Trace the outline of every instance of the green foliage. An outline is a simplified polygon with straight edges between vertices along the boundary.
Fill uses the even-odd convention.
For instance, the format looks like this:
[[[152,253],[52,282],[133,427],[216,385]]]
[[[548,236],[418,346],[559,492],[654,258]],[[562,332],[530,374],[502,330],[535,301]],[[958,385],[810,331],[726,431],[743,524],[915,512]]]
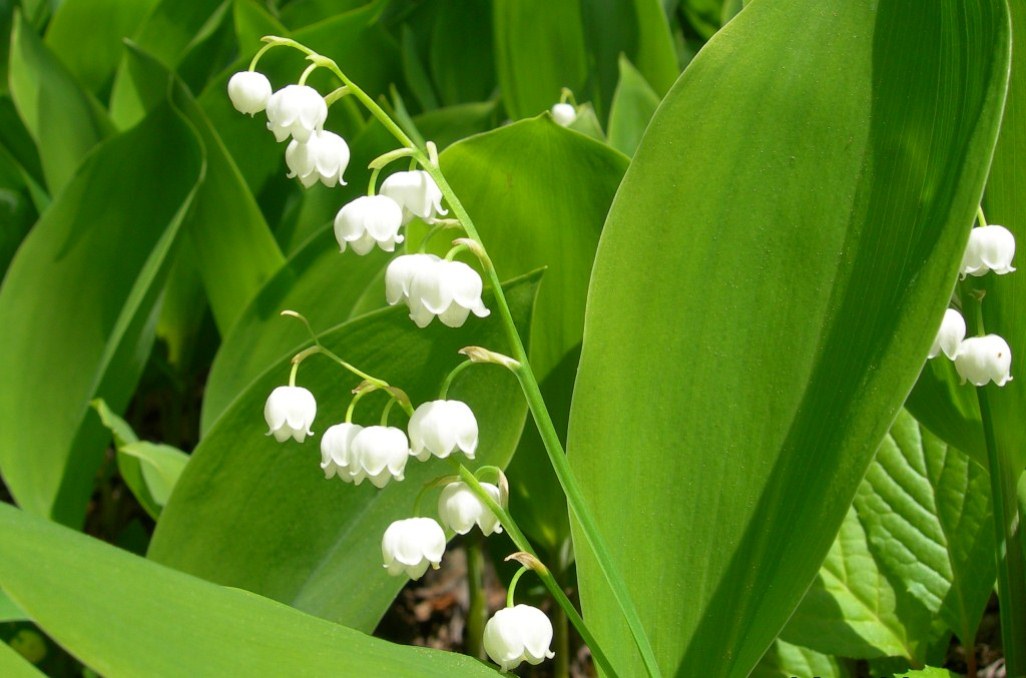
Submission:
[[[260,593],[316,615],[370,632],[405,581],[384,572],[381,560],[381,536],[389,523],[411,513],[416,492],[431,479],[453,471],[449,463],[409,461],[405,481],[378,490],[366,483],[358,488],[338,480],[326,481],[319,467],[316,439],[301,448],[290,443],[283,446],[264,434],[260,413],[270,390],[286,381],[288,358],[310,342],[306,338],[265,364],[266,370],[238,396],[200,442],[160,520],[148,554],[155,560],[210,580]],[[470,323],[459,332],[438,326],[419,331],[400,308],[392,308],[362,316],[320,333],[320,342],[361,369],[405,389],[415,404],[435,399],[443,377],[458,361],[457,349],[471,344],[502,348],[502,330],[495,318]],[[473,463],[506,466],[523,426],[525,409],[514,378],[501,368],[485,366],[463,374],[450,393],[472,406],[481,430],[479,453]],[[302,365],[298,382],[313,391],[320,404],[316,433],[341,420],[358,379],[325,363]],[[511,286],[508,292],[521,328],[527,329],[536,291],[537,275]],[[372,397],[361,402],[353,420],[364,425],[378,422],[381,401]],[[434,515],[434,493],[421,505],[422,515]],[[279,319],[279,325],[298,324],[294,319]]]
[[[278,676],[295,675],[298,668],[311,674],[329,674],[342,667],[356,675],[433,676],[494,675],[492,671],[471,658],[427,649],[396,646],[310,616],[247,592],[215,585],[131,555],[57,525],[33,518],[10,506],[0,504],[0,546],[6,555],[0,562],[0,580],[41,627],[102,675],[160,675],[173,667],[185,674],[240,674]]]
[[[189,207],[201,172],[200,150],[193,130],[166,105],[155,110],[140,126],[109,141],[94,153],[58,197],[22,245],[0,289],[0,322],[13,330],[0,334],[0,368],[6,376],[0,395],[0,462],[5,482],[23,509],[73,525],[81,523],[106,436],[100,423],[90,411],[89,401],[102,396],[116,411],[126,406],[152,344],[157,303],[184,217]]]
[[[746,676],[791,613],[830,546],[863,473],[916,375],[951,289],[997,130],[1006,83],[1008,31],[1003,2],[935,3],[927,10],[893,2],[814,8],[800,2],[754,3],[711,40],[660,106],[610,211],[592,278],[583,351],[570,422],[570,456],[667,673]],[[638,673],[634,646],[592,557],[577,550],[584,611],[613,661]],[[981,32],[970,41],[960,29],[968,21]],[[932,96],[942,86],[951,98]]]

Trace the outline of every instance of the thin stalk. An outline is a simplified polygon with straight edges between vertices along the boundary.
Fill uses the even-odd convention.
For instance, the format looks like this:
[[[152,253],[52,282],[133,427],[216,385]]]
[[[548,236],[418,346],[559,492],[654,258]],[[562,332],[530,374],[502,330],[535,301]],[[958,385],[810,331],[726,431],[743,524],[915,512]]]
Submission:
[[[1022,527],[1017,500],[1017,482],[1021,471],[1009,464],[999,453],[986,391],[988,387],[978,387],[977,392],[987,449],[993,502],[994,529],[997,541],[998,593],[1000,604],[1000,618],[1007,676],[1026,676],[1026,564],[1024,560]]]
[[[518,379],[558,480],[567,498],[568,504],[622,612],[650,676],[661,677],[661,673],[649,640],[623,579],[613,562],[610,550],[594,522],[583,495],[572,473],[528,359],[494,267],[487,263],[484,267],[487,278],[494,291],[499,319],[505,330],[515,358],[520,364],[514,371]],[[471,218],[440,170],[375,101],[343,73],[335,62],[288,38],[268,37],[267,41],[291,46],[306,54],[314,64],[327,68],[349,87],[353,96],[405,147],[416,149],[412,156],[432,177],[447,200],[456,218],[462,225],[468,237],[485,248]],[[589,633],[585,640],[591,648],[597,662],[600,650]],[[567,600],[567,613],[577,629],[582,629],[573,619],[580,617]],[[565,596],[553,579],[552,586],[565,600]],[[612,672],[606,661],[602,669]]]
[[[614,677],[618,675],[578,612],[548,569],[544,568],[535,572],[591,650],[595,662],[607,676]],[[454,461],[460,477],[474,492],[478,497],[496,516],[517,548],[531,555],[540,562],[533,548],[509,513],[493,499],[491,495],[485,490],[472,472],[464,466]]]
[[[474,532],[465,542],[467,562],[468,612],[464,637],[464,643],[467,654],[481,659],[485,659],[482,642],[484,630],[488,617],[488,608],[483,579],[484,569],[484,560],[482,550],[482,539],[480,533]]]
[[[553,642],[555,655],[553,671],[555,678],[569,678],[570,658],[569,629],[566,615],[562,608],[556,608],[553,618],[554,637]]]

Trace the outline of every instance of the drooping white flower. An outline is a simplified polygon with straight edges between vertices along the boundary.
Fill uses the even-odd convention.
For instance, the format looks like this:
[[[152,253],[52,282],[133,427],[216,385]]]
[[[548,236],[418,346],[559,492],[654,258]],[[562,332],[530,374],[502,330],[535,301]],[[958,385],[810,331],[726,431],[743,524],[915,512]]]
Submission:
[[[382,554],[385,567],[390,575],[396,576],[404,572],[412,579],[419,579],[426,571],[429,564],[437,570],[445,549],[446,538],[442,528],[434,519],[421,517],[396,521],[390,524],[382,537]]]
[[[307,435],[314,435],[310,429],[316,414],[316,401],[311,392],[305,388],[293,386],[281,386],[274,389],[266,400],[264,411],[265,420],[269,428],[268,435],[273,435],[278,442],[283,442],[290,437],[294,438],[297,442],[302,443]]]
[[[323,98],[314,88],[304,85],[289,85],[272,94],[267,103],[268,128],[273,132],[277,141],[284,141],[290,136],[300,142],[306,142],[314,131],[321,131],[327,116],[327,107]]]
[[[304,187],[309,188],[320,180],[325,186],[333,187],[339,184],[344,185],[343,175],[351,158],[348,146],[343,138],[329,131],[315,130],[304,143],[294,139],[290,142],[286,150],[286,163],[290,171],[287,175],[289,178],[298,177]]]
[[[386,288],[386,299],[389,305],[395,305],[401,302],[408,303],[411,282],[413,278],[421,269],[432,265],[441,259],[433,254],[412,254],[398,256],[390,262],[386,270],[385,282]]]
[[[1015,251],[1015,239],[1013,234],[1003,226],[997,225],[987,225],[972,229],[961,266],[961,273],[963,277],[967,275],[982,276],[991,271],[998,275],[1002,275],[1015,271],[1011,264]]]
[[[571,104],[563,102],[553,105],[550,112],[554,121],[559,125],[565,127],[571,124],[576,120],[577,114],[576,108]]]
[[[272,93],[271,85],[267,77],[260,73],[252,71],[241,71],[233,75],[230,79],[227,86],[229,97],[236,110],[252,116],[266,108]]]
[[[399,481],[404,480],[404,471],[410,452],[406,435],[399,427],[371,426],[362,429],[352,439],[349,448],[350,455],[348,473],[339,472],[339,476],[358,485],[365,479],[369,480],[376,488],[383,488],[393,478]]]
[[[498,611],[486,624],[483,636],[483,645],[488,655],[504,672],[516,667],[523,661],[535,665],[554,657],[554,653],[549,649],[553,633],[551,622],[541,610],[531,606],[520,604],[512,608],[508,607]]]
[[[453,482],[443,488],[438,501],[438,512],[443,524],[458,534],[466,534],[477,524],[485,536],[503,531],[498,519],[495,515],[472,490],[468,485],[462,482]],[[496,485],[488,483],[480,483],[497,504],[501,502],[500,490]]]
[[[428,223],[432,223],[437,215],[445,215],[448,211],[441,208],[442,193],[434,180],[426,171],[420,170],[394,172],[381,183],[379,193],[395,200],[403,208],[403,225],[416,216]]]
[[[489,316],[490,312],[484,305],[481,297],[483,285],[480,275],[467,264],[456,261],[439,260],[433,264],[418,267],[410,281],[407,303],[410,309],[410,318],[421,328],[426,327],[436,315],[447,327],[462,327],[471,311],[480,318]]]
[[[963,341],[954,360],[956,369],[963,382],[968,381],[976,386],[982,386],[992,381],[998,386],[1003,386],[1012,379],[1010,375],[1011,355],[1010,347],[1002,337],[992,334],[981,337],[971,337]]]
[[[479,431],[476,419],[471,409],[464,402],[452,400],[438,400],[424,403],[418,407],[410,418],[408,427],[412,453],[421,461],[425,461],[433,454],[440,458],[446,458],[457,449],[461,450],[469,459],[473,459],[477,447]]]
[[[348,244],[357,255],[364,255],[370,252],[376,245],[386,252],[393,252],[396,244],[402,242],[404,238],[398,232],[402,225],[402,209],[396,202],[387,196],[378,195],[359,197],[343,206],[335,217],[334,224],[335,236],[343,253]]]
[[[966,325],[962,316],[957,310],[948,308],[945,312],[940,328],[928,355],[929,360],[935,357],[942,351],[949,359],[954,360],[966,333]]]
[[[344,479],[350,479],[350,469],[352,465],[352,441],[359,432],[363,430],[362,426],[350,423],[341,423],[329,427],[322,436],[320,446],[322,459],[321,466],[326,478],[331,478],[337,475]]]

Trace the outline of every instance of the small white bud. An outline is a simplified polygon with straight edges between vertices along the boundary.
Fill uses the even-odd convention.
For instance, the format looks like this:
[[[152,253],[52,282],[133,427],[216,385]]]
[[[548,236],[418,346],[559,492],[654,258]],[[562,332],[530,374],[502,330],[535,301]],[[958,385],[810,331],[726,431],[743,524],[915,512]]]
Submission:
[[[266,401],[264,411],[265,420],[269,428],[267,435],[273,435],[278,442],[283,442],[290,437],[294,438],[297,442],[302,443],[307,435],[314,435],[310,429],[316,414],[316,401],[311,392],[305,388],[292,386],[281,386],[274,389]]]
[[[442,193],[434,180],[426,171],[420,170],[395,172],[383,181],[378,192],[395,200],[403,209],[403,224],[407,223],[414,217],[418,217],[428,223],[432,223],[436,216],[448,214],[441,206]]]
[[[966,333],[966,325],[962,316],[957,310],[948,308],[945,312],[942,322],[928,356],[929,360],[943,352],[950,360],[954,360]]]
[[[553,119],[558,125],[565,127],[570,125],[576,120],[577,114],[576,108],[571,104],[563,102],[553,105],[550,112]]]
[[[334,221],[334,232],[341,251],[345,251],[348,245],[357,255],[364,255],[370,252],[376,245],[386,252],[393,252],[396,244],[405,240],[398,232],[402,225],[402,209],[396,202],[387,196],[378,195],[359,197],[343,206],[338,213]]]
[[[327,116],[327,106],[322,96],[314,89],[305,85],[289,85],[272,94],[267,103],[268,128],[273,132],[277,141],[284,141],[290,136],[300,142],[306,142],[314,131],[321,131]]]
[[[473,459],[478,443],[479,430],[477,421],[471,409],[464,402],[452,400],[437,400],[424,403],[415,410],[409,421],[408,429],[410,436],[412,454],[420,461],[426,461],[432,454],[440,458],[446,458],[457,449],[463,452],[469,459]]]
[[[1015,271],[1011,264],[1015,251],[1015,239],[1013,234],[1003,226],[997,225],[989,225],[975,228],[971,230],[970,236],[961,266],[961,275],[984,276],[989,270],[998,275],[1002,275]]]
[[[1004,386],[1010,379],[1011,351],[1006,341],[1000,336],[991,334],[983,337],[971,337],[962,342],[955,358],[955,367],[964,384],[967,380],[975,386],[983,386],[992,380],[997,386]]]
[[[489,657],[505,672],[518,666],[523,661],[536,665],[555,656],[549,648],[552,639],[553,631],[551,623],[545,614],[537,608],[522,604],[500,610],[486,623],[483,638],[483,645]]]
[[[396,521],[390,524],[382,537],[382,553],[384,565],[390,575],[396,576],[404,572],[412,579],[419,579],[426,571],[429,564],[437,570],[446,546],[446,537],[440,525],[434,519],[421,517]]]
[[[234,74],[230,79],[227,87],[229,96],[236,110],[252,116],[266,109],[272,91],[270,82],[263,74],[252,71],[243,71]]]
[[[343,175],[351,158],[348,146],[343,138],[329,131],[314,130],[305,143],[295,140],[291,141],[286,150],[286,163],[290,171],[287,175],[289,178],[298,177],[304,187],[309,188],[319,180],[326,186],[333,187],[339,184],[344,185]]]
[[[466,534],[477,524],[484,536],[503,531],[499,520],[495,515],[473,491],[468,485],[462,482],[449,483],[442,491],[438,501],[438,513],[443,524],[458,534]],[[489,483],[481,483],[482,487],[491,495],[495,502],[501,504],[500,490],[497,486]]]

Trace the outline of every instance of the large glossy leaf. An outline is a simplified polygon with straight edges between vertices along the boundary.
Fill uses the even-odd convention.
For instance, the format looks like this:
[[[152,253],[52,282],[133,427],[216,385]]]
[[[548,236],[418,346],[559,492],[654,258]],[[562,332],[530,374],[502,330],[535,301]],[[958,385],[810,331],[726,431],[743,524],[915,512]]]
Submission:
[[[666,673],[742,676],[752,669],[802,596],[827,551],[874,452],[914,381],[950,293],[995,139],[1006,87],[1009,33],[1003,1],[946,1],[914,6],[895,0],[816,4],[785,0],[752,3],[708,43],[659,108],[610,211],[591,282],[583,352],[570,420],[569,454]],[[577,549],[584,612],[613,661],[628,675],[641,672],[632,638],[591,554]]]
[[[313,617],[253,594],[216,585],[172,570],[61,527],[31,517],[8,505],[0,505],[0,581],[46,632],[92,669],[105,676],[180,675],[259,675],[263,676],[330,675],[342,670],[349,675],[430,676],[494,676],[494,671],[470,657],[421,648],[401,647]]]
[[[11,265],[0,293],[0,324],[8,329],[0,334],[0,370],[4,375],[4,388],[0,390],[0,470],[15,499],[24,509],[74,525],[81,520],[106,439],[104,428],[88,407],[92,398],[103,397],[116,412],[126,405],[151,346],[158,297],[183,216],[188,208],[201,171],[199,150],[194,132],[168,107],[161,107],[136,128],[108,142],[94,153],[28,236]]]
[[[141,22],[153,8],[157,0],[63,0],[48,25],[45,40],[47,45],[77,79],[92,92],[98,92],[109,83],[120,58],[125,38],[133,35]],[[82,30],[87,25],[90,30]]]
[[[844,660],[814,652],[805,648],[776,640],[751,675],[752,678],[793,678],[799,676],[814,676],[818,678],[847,678],[856,674]]]
[[[406,579],[388,576],[381,564],[380,538],[389,522],[412,515],[415,497],[425,482],[453,472],[452,466],[442,461],[408,463],[403,483],[393,482],[380,491],[366,483],[358,487],[322,476],[316,436],[301,446],[291,443],[282,446],[268,436],[260,414],[269,392],[287,379],[289,355],[304,346],[298,343],[237,398],[197,447],[161,517],[148,554],[158,561],[211,580],[257,592],[303,610],[363,630],[372,630]],[[401,308],[390,308],[344,323],[321,335],[321,342],[363,370],[407,390],[414,403],[435,399],[443,376],[460,361],[456,350],[467,345],[482,345],[505,351],[504,333],[496,318],[470,322],[458,332],[438,325],[419,331]],[[502,368],[487,365],[462,374],[449,395],[468,403],[477,415],[482,436],[474,464],[506,465],[519,438],[526,410],[515,378]],[[313,358],[300,368],[298,383],[312,390],[320,404],[315,433],[341,421],[357,379],[328,360]],[[515,317],[526,330],[538,282],[536,275],[508,288]],[[367,426],[378,421],[382,399],[372,397],[359,405],[354,420]],[[426,515],[434,514],[432,493],[421,506]],[[282,330],[295,320],[281,319]],[[392,420],[404,426],[405,414]]]
[[[547,267],[539,295],[537,313],[531,336],[531,362],[539,375],[546,375],[580,340],[583,329],[584,305],[595,250],[607,210],[626,167],[626,158],[608,147],[563,129],[544,116],[520,122],[456,143],[441,154],[440,161],[444,173],[471,215],[502,278],[508,278],[543,266]]]
[[[242,311],[266,282],[284,263],[284,258],[254,198],[234,161],[229,155],[218,133],[189,91],[156,60],[132,48],[126,55],[127,70],[136,80],[136,91],[142,91],[147,80],[157,83],[159,93],[170,91],[173,103],[198,131],[206,160],[204,178],[186,223],[189,237],[187,254],[202,279],[214,318],[222,335],[228,332]]]
[[[94,146],[111,133],[112,127],[103,110],[38,38],[33,29],[20,15],[16,15],[12,33],[11,60],[9,73],[11,94],[22,120],[38,146],[43,171],[50,194],[54,195],[68,182],[86,155]]]
[[[4,642],[0,642],[0,673],[11,678],[38,678],[45,675],[28,662],[25,658]]]
[[[627,58],[622,56],[620,60],[619,79],[613,98],[609,124],[609,144],[629,156],[633,155],[651,118],[659,103],[659,98],[648,83]]]
[[[363,257],[340,253],[331,230],[323,230],[307,242],[262,289],[224,340],[212,366],[204,395],[201,428],[205,432],[251,382],[288,351],[309,337],[299,322],[284,322],[279,315],[282,309],[300,310],[316,328],[329,327],[352,318],[353,309],[367,283],[384,268],[389,255],[378,251]]]

